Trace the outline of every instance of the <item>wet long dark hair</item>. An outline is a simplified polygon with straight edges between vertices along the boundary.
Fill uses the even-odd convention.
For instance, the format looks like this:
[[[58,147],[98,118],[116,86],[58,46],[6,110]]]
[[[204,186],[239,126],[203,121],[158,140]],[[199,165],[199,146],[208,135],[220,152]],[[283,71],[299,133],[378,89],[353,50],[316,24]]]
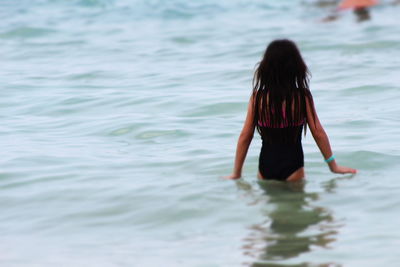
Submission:
[[[285,128],[303,125],[305,134],[306,130],[306,120],[307,118],[306,97],[313,106],[312,96],[309,87],[309,79],[310,73],[295,43],[286,39],[272,41],[266,49],[263,58],[256,69],[253,80],[253,94],[255,115],[254,122],[259,133],[263,136],[265,136],[267,129],[285,127]]]

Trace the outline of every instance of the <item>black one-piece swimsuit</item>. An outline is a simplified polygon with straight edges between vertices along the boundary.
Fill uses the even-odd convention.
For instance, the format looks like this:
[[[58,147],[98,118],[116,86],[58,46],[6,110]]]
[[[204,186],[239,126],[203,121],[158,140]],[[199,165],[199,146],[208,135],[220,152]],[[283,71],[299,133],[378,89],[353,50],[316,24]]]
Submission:
[[[263,127],[262,144],[259,160],[259,171],[265,179],[286,180],[290,175],[300,168],[304,166],[304,156],[302,146],[302,132],[303,124],[281,128]]]

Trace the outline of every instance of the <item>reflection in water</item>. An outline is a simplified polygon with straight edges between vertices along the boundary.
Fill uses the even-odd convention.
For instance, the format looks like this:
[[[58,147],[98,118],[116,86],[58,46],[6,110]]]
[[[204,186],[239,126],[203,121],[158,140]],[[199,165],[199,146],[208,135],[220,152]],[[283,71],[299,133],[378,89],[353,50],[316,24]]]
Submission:
[[[320,247],[327,248],[330,243],[334,241],[339,226],[335,223],[331,213],[322,207],[314,206],[313,202],[318,199],[318,193],[313,193],[305,192],[304,188],[305,186],[304,182],[296,183],[288,183],[273,181],[260,181],[259,184],[264,194],[254,193],[257,197],[253,196],[255,200],[251,204],[263,202],[268,202],[263,207],[263,212],[266,218],[262,223],[256,224],[251,226],[249,235],[244,241],[243,247],[245,254],[260,259],[251,266],[310,266],[306,263],[294,265],[277,264],[311,251],[312,247]],[[246,195],[251,194],[250,185],[243,181],[236,183],[241,190],[246,191]],[[339,266],[331,263],[326,265],[317,265],[320,266]],[[335,182],[329,185],[335,186]]]

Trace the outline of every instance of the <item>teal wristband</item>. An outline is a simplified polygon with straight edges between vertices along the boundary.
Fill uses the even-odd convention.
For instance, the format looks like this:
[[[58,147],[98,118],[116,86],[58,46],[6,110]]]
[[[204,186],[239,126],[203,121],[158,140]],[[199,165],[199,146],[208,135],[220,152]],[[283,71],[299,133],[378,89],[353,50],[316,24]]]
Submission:
[[[327,159],[325,159],[325,162],[328,163],[334,160],[335,158],[335,156],[333,155]]]

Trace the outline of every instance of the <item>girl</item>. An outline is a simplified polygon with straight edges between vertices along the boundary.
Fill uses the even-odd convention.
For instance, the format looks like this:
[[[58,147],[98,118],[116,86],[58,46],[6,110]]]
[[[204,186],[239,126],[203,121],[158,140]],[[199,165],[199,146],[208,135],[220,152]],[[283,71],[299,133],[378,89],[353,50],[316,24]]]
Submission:
[[[259,166],[258,179],[272,179],[286,181],[296,181],[304,178],[304,159],[301,141],[303,129],[305,134],[308,125],[315,140],[331,171],[335,173],[356,173],[355,169],[337,165],[331,149],[328,137],[319,121],[314,105],[312,96],[309,87],[309,71],[295,43],[289,40],[274,40],[267,48],[263,58],[255,72],[253,80],[253,92],[249,102],[246,120],[238,141],[234,166],[233,174],[226,178],[237,179],[241,177],[242,167],[256,127],[262,139],[262,146],[259,159]]]

